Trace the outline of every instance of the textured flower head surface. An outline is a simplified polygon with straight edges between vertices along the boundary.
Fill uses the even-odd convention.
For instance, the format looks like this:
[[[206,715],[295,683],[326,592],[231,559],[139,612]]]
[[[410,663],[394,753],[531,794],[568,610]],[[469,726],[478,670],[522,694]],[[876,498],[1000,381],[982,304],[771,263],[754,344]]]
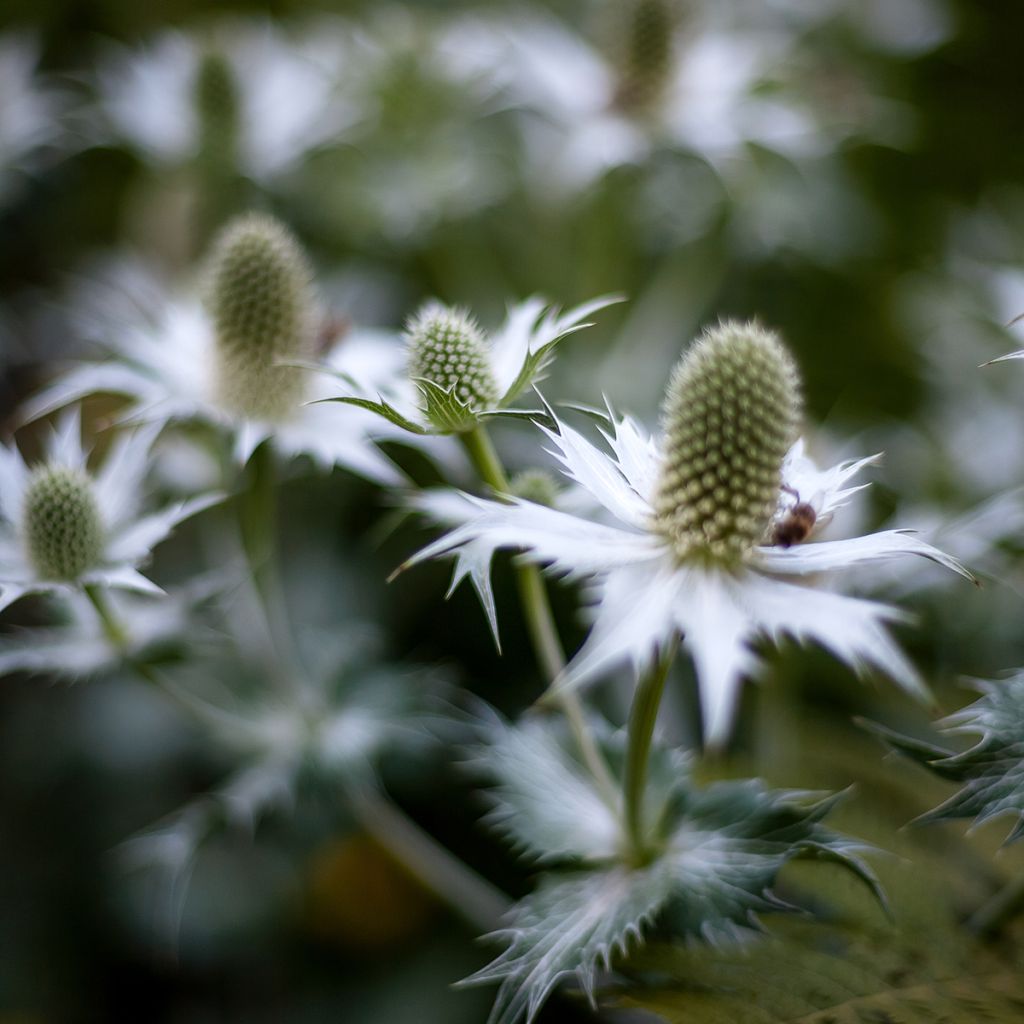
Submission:
[[[229,104],[223,102],[233,91],[235,110],[231,132],[239,172],[267,185],[296,166],[311,150],[338,140],[356,119],[355,110],[337,94],[337,68],[344,64],[344,36],[323,25],[297,39],[289,38],[266,22],[226,23],[213,32],[212,42],[177,32],[163,33],[142,49],[112,51],[97,73],[99,100],[94,133],[103,144],[112,138],[129,144],[156,164],[180,164],[202,154],[203,142],[227,143],[225,137],[211,138],[210,110],[223,115]],[[220,90],[211,90],[211,55],[219,55]],[[207,100],[221,99],[214,109]]]
[[[372,411],[412,435],[460,433],[475,428],[483,418],[496,415],[529,416],[534,414],[508,407],[526,389],[544,379],[560,340],[589,326],[585,317],[622,299],[618,296],[602,296],[562,313],[536,296],[509,308],[504,325],[489,339],[468,311],[429,301],[407,323],[407,379],[414,387],[393,384],[390,397],[352,373],[339,373],[327,367],[310,366],[340,378],[355,394],[338,396],[334,400]]]
[[[84,275],[79,296],[71,303],[70,322],[75,333],[100,346],[107,359],[78,364],[28,402],[22,413],[26,421],[45,415],[94,393],[111,393],[129,400],[125,416],[131,421],[159,424],[188,420],[206,421],[232,432],[235,458],[243,464],[263,441],[272,437],[278,450],[288,458],[306,454],[321,466],[337,465],[376,482],[393,485],[404,478],[374,442],[378,439],[410,436],[367,412],[341,418],[317,401],[333,396],[336,389],[330,381],[273,363],[286,347],[297,357],[309,343],[324,347],[323,364],[334,373],[350,373],[385,391],[402,373],[402,348],[384,333],[366,330],[330,331],[330,318],[323,318],[319,339],[304,333],[303,312],[287,301],[274,315],[292,319],[295,344],[290,346],[281,322],[267,327],[266,295],[257,291],[248,312],[235,310],[230,322],[237,324],[262,312],[265,326],[248,356],[237,328],[218,338],[217,321],[233,311],[195,290],[176,291],[138,259],[123,259]],[[294,265],[293,289],[297,293],[307,291],[301,262],[285,243],[284,266]],[[279,373],[289,381],[288,390],[262,388],[263,382]],[[260,400],[247,409],[240,402],[246,391]],[[272,258],[277,248],[272,231],[268,255]],[[310,327],[315,330],[316,309],[310,309]]]
[[[89,472],[81,440],[78,411],[67,414],[49,439],[45,460],[35,467],[27,465],[16,447],[0,446],[0,610],[29,593],[71,593],[90,584],[160,594],[161,589],[137,570],[149,557],[153,547],[167,537],[177,524],[218,500],[219,496],[206,496],[174,504],[154,514],[142,515],[143,483],[156,430],[147,427],[120,436],[113,444],[101,469],[94,475]]]
[[[468,575],[479,594],[496,637],[497,622],[489,579],[490,562],[497,549],[508,548],[562,576],[587,581],[593,624],[588,638],[554,687],[575,687],[626,663],[642,673],[677,634],[694,659],[701,694],[706,742],[717,745],[727,738],[742,681],[760,668],[750,643],[761,637],[818,642],[861,674],[870,667],[881,669],[912,695],[926,696],[925,684],[884,627],[905,616],[891,606],[799,584],[799,579],[910,554],[924,556],[972,580],[962,564],[908,532],[891,530],[843,540],[816,540],[816,534],[859,488],[850,482],[875,456],[819,470],[806,454],[802,440],[792,440],[799,405],[794,366],[775,335],[753,324],[724,323],[710,330],[685,353],[670,390],[663,438],[656,443],[631,418],[612,416],[604,436],[609,454],[557,419],[553,429],[542,427],[565,474],[592,496],[596,512],[572,514],[521,499],[489,500],[444,491],[413,500],[427,515],[454,529],[410,558],[406,566],[450,554],[456,557],[453,587]]]

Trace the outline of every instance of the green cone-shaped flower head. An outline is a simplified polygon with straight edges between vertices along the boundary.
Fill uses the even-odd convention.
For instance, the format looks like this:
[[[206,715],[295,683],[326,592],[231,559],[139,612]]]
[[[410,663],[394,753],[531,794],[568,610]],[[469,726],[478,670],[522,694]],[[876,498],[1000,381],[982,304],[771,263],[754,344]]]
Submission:
[[[467,311],[430,301],[407,323],[408,369],[410,378],[428,381],[449,392],[472,412],[478,412],[494,405],[498,398],[496,385],[489,361],[484,335],[477,323]],[[450,427],[450,420],[434,425]],[[428,416],[432,404],[428,400]]]
[[[529,468],[519,472],[513,476],[509,482],[511,495],[545,506],[554,507],[558,499],[559,488],[555,478],[546,470],[539,468]]]
[[[291,233],[275,219],[261,214],[247,214],[229,223],[214,242],[208,270],[207,303],[216,337],[218,399],[230,410],[255,419],[278,420],[287,418],[302,401],[302,371],[279,365],[281,361],[309,358],[313,353],[313,302],[310,271],[305,256]]]
[[[239,128],[240,114],[240,104],[236,79],[230,64],[223,54],[215,50],[209,50],[202,55],[197,66],[193,87],[194,98],[199,130],[199,149],[201,157],[208,158],[233,157]]]
[[[104,532],[92,482],[85,472],[62,466],[44,466],[34,471],[27,484],[22,512],[24,536],[31,563],[40,577],[49,580],[74,580],[99,562],[104,548]]]
[[[628,111],[643,112],[655,106],[662,97],[672,72],[674,52],[673,39],[676,17],[674,0],[623,0],[621,7],[623,16],[627,19],[623,33],[624,48],[617,99],[619,106]]]
[[[664,407],[664,463],[655,502],[657,528],[668,537],[680,561],[699,559],[730,565],[740,564],[765,538],[779,499],[782,462],[797,433],[801,409],[799,378],[793,361],[777,335],[752,323],[727,322],[709,330],[691,346],[677,365],[670,383]]]

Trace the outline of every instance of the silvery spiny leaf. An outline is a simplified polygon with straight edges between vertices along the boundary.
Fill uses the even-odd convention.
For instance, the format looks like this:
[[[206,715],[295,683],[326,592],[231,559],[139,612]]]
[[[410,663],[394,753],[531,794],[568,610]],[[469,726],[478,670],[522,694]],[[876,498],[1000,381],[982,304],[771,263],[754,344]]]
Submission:
[[[593,1001],[597,972],[642,939],[650,926],[677,940],[720,942],[747,937],[759,929],[758,913],[796,909],[776,898],[771,889],[781,868],[794,859],[830,860],[848,869],[882,899],[876,878],[858,855],[871,847],[825,827],[823,820],[839,798],[792,791],[772,791],[756,780],[725,781],[699,786],[693,781],[686,756],[657,747],[652,755],[646,814],[652,825],[652,857],[644,864],[630,861],[621,831],[619,807],[610,807],[580,767],[566,740],[551,722],[535,720],[520,726],[491,728],[491,745],[480,749],[477,761],[496,781],[491,821],[534,859],[562,866],[543,875],[536,891],[514,907],[509,925],[494,935],[508,946],[494,962],[464,983],[501,983],[490,1024],[507,1024],[532,1018],[562,977],[575,974],[588,997]],[[607,737],[602,744],[612,773],[620,777],[625,753],[622,733]]]
[[[945,779],[963,784],[962,788],[945,802],[916,820],[925,823],[972,817],[976,826],[998,817],[1008,815],[1017,818],[1005,842],[1013,842],[1024,836],[1024,672],[999,682],[978,682],[983,695],[979,700],[943,720],[938,726],[946,734],[968,733],[981,736],[977,742],[966,751],[957,752],[905,736],[874,723],[865,723],[891,747]]]

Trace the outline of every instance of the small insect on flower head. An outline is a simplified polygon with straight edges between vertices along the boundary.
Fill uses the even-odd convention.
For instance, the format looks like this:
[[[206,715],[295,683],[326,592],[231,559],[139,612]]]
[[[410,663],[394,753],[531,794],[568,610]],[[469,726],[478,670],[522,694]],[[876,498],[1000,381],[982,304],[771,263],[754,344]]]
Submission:
[[[84,471],[60,465],[45,465],[35,470],[28,479],[23,500],[22,516],[28,552],[36,572],[43,579],[73,581],[100,561],[104,548],[104,530],[92,481]]]
[[[282,361],[308,358],[313,354],[314,330],[311,272],[304,254],[291,233],[275,219],[261,214],[247,214],[229,223],[214,242],[208,268],[207,302],[216,337],[217,387],[220,401],[230,410],[253,419],[279,421],[287,418],[303,400],[303,378],[295,368],[280,365]]]
[[[707,331],[682,357],[671,379],[664,407],[665,457],[654,501],[656,528],[668,539],[680,563],[698,559],[733,566],[743,561],[767,538],[780,496],[783,460],[796,438],[802,404],[796,367],[777,335],[752,323],[727,322]]]

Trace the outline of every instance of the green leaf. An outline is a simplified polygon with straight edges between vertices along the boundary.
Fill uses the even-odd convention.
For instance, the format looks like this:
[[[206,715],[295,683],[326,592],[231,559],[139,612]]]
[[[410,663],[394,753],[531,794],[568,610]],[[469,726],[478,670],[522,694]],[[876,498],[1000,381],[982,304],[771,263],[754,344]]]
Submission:
[[[339,396],[318,400],[315,404],[319,404],[323,402],[338,402],[355,406],[371,411],[383,417],[401,428],[413,433],[421,435],[431,433],[427,428],[403,416],[398,410],[382,399],[377,401],[353,396]]]
[[[883,866],[884,883],[893,896],[895,927],[880,918],[857,891],[831,876],[826,883],[809,871],[800,879],[805,888],[820,887],[822,905],[831,908],[831,922],[777,919],[764,939],[741,950],[652,945],[631,958],[625,968],[634,981],[621,995],[620,1004],[657,1013],[669,1024],[921,1024],[1008,1024],[1021,1020],[1024,998],[1019,956],[1011,942],[1000,949],[977,942],[961,930],[956,910],[946,898],[950,888],[949,869],[917,851],[902,849],[908,856],[889,859]]]
[[[938,724],[943,733],[974,733],[982,737],[971,748],[959,753],[905,736],[874,724],[868,726],[891,747],[943,778],[963,784],[961,789],[946,801],[918,818],[918,822],[932,822],[972,817],[977,825],[1006,814],[1017,818],[1005,842],[1014,842],[1024,834],[1024,677],[1023,673],[997,683],[980,683],[984,695],[979,700]]]
[[[455,394],[455,385],[446,389],[435,382],[425,378],[413,378],[413,382],[422,394],[425,402],[423,411],[426,418],[440,433],[457,433],[472,429],[478,421],[478,414]]]
[[[587,994],[593,995],[596,972],[652,926],[676,939],[719,941],[741,938],[759,929],[758,913],[796,909],[772,894],[776,878],[785,865],[796,859],[828,860],[840,864],[881,896],[872,871],[857,857],[868,845],[841,835],[821,823],[838,798],[821,799],[802,792],[772,790],[756,780],[722,781],[699,787],[692,777],[687,756],[657,747],[652,753],[646,811],[654,826],[655,855],[640,865],[627,858],[619,807],[609,807],[579,763],[564,732],[550,721],[537,719],[516,727],[495,726],[476,760],[497,782],[491,821],[519,847],[543,862],[564,866],[542,876],[537,890],[513,908],[511,926],[497,935],[509,943],[504,953],[466,983],[501,982],[491,1024],[530,1020],[561,977],[575,973]],[[604,757],[621,784],[625,741],[621,732],[603,738]]]

